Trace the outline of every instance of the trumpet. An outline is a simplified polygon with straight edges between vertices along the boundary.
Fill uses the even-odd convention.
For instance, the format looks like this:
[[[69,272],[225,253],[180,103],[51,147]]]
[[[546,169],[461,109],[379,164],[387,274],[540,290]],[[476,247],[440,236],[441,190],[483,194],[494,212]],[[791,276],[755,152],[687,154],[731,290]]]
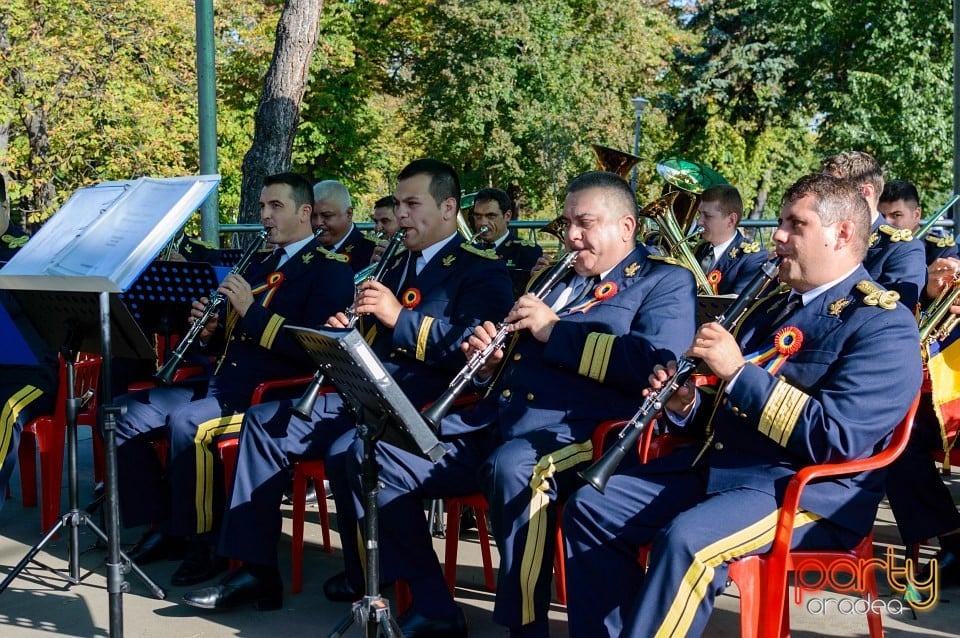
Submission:
[[[390,239],[380,260],[374,264],[367,277],[358,281],[355,275],[355,285],[368,281],[380,281],[386,271],[390,261],[398,254],[406,232],[406,228],[400,228]],[[292,408],[294,413],[305,419],[310,416],[324,381],[324,376],[318,369],[304,393]],[[359,318],[356,308],[356,300],[345,312],[348,320],[346,328],[353,328]]]
[[[506,323],[501,323],[492,341],[482,349],[474,352],[467,362],[450,383],[447,390],[426,410],[421,413],[425,421],[435,427],[449,411],[457,398],[474,378],[476,374],[490,359],[497,350],[501,349],[511,333]],[[536,298],[542,300],[574,264],[579,251],[573,251],[564,255],[538,282],[536,288],[530,291]]]
[[[952,281],[937,297],[921,316],[919,323],[920,340],[921,346],[926,346],[933,342],[945,339],[960,322],[960,317],[950,313],[950,307],[960,302],[960,272],[954,274]]]
[[[658,391],[649,393],[638,411],[623,428],[618,435],[615,445],[607,450],[602,457],[580,474],[585,481],[602,493],[610,477],[630,450],[635,449],[640,436],[658,415],[666,403],[693,373],[700,361],[696,358],[683,355],[678,362],[676,373],[670,381]],[[756,300],[769,282],[776,278],[781,258],[779,256],[764,264],[760,271],[737,298],[725,314],[716,317],[716,321],[724,328],[729,330],[737,324],[747,310]]]
[[[227,301],[227,297],[218,291],[214,291],[210,296],[201,316],[194,320],[187,332],[178,344],[162,367],[154,376],[162,385],[170,385],[177,369],[180,365],[184,356],[202,331],[208,321],[219,311],[221,306]],[[260,231],[235,266],[231,269],[230,274],[242,275],[255,255],[266,241],[269,231],[265,229]]]

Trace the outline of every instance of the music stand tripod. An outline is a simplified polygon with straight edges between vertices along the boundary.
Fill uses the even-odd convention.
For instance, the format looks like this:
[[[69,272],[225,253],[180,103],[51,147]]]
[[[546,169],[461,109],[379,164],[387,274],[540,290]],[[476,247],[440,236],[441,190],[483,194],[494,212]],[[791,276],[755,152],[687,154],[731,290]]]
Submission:
[[[350,614],[341,621],[330,634],[331,638],[343,636],[354,622],[363,627],[367,638],[381,636],[403,638],[399,628],[391,613],[389,603],[379,592],[378,493],[378,465],[375,457],[376,441],[381,440],[389,441],[435,462],[445,453],[436,436],[380,362],[356,329],[347,330],[330,328],[315,330],[290,326],[290,330],[312,358],[326,378],[330,380],[357,418],[357,432],[363,442],[362,481],[365,522],[364,529],[367,552],[365,571],[366,596],[354,603]]]
[[[109,545],[109,536],[91,519],[91,514],[79,506],[77,413],[92,396],[77,397],[75,391],[75,377],[74,362],[82,341],[92,328],[95,335],[101,321],[96,299],[84,294],[67,292],[38,294],[18,292],[16,296],[33,323],[44,330],[37,331],[49,335],[63,335],[63,353],[66,369],[66,428],[69,508],[38,543],[32,547],[0,584],[1,594],[31,561],[66,580],[71,586],[81,583],[79,559],[79,527],[86,526],[101,540]],[[69,572],[65,573],[33,559],[44,547],[63,528],[69,528]],[[120,555],[126,566],[135,573],[157,598],[165,599],[165,592],[150,579],[140,568],[121,552]],[[105,406],[106,421],[115,418]],[[104,352],[104,366],[109,370],[108,353]],[[67,322],[57,322],[56,317],[71,317]],[[109,375],[105,373],[103,383],[109,383]],[[111,460],[108,449],[108,465]]]

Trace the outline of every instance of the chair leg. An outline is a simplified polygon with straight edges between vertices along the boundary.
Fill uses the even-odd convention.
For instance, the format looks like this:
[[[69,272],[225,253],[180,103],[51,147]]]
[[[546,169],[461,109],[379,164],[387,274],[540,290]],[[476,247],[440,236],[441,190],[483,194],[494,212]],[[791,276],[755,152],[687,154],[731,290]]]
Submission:
[[[55,424],[51,422],[45,434],[38,434],[40,457],[41,527],[42,531],[50,529],[59,518],[60,514],[64,456],[65,434],[64,430],[57,428]]]
[[[554,578],[557,602],[562,605],[567,605],[567,599],[565,569],[565,559],[563,534],[559,522],[562,519],[561,512],[558,507],[558,520],[555,535],[555,544],[556,542],[554,561]]]
[[[761,617],[760,612],[760,595],[759,560],[755,557],[746,557],[730,564],[729,569],[729,579],[737,585],[740,598],[740,614],[741,638],[757,638],[760,634]],[[789,615],[788,607],[784,604],[784,614]],[[781,625],[786,630],[790,625],[785,622]],[[789,619],[784,617],[784,621]]]
[[[478,531],[478,537],[480,545],[485,585],[486,589],[491,592],[495,591],[495,582],[493,572],[493,567],[487,521],[485,508],[475,507],[474,510]],[[459,533],[453,538],[456,542],[459,537]],[[451,535],[448,528],[448,536]]]
[[[870,637],[873,638],[883,638],[884,634],[883,632],[881,615],[874,605],[871,604],[867,612],[867,619]],[[867,569],[865,575],[864,588],[869,600],[874,601],[879,599],[878,588],[875,569]]]
[[[330,531],[328,507],[324,485],[326,478],[325,472],[322,467],[316,469],[311,475],[314,481],[317,497],[317,501],[323,544],[325,553],[333,553],[330,537]]]
[[[18,451],[18,461],[20,466],[21,500],[23,507],[36,507],[37,503],[36,446],[36,439],[32,432],[24,431],[21,436]]]

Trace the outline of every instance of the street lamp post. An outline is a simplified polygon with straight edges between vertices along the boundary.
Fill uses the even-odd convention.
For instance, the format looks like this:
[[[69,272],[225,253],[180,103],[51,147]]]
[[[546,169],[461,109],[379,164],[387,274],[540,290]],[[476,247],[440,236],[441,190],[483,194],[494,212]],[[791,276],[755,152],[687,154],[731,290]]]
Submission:
[[[635,129],[633,155],[637,156],[639,152],[639,143],[641,127],[641,117],[650,101],[642,97],[634,97],[631,100],[635,113]],[[638,173],[638,167],[634,165],[631,178],[631,189],[636,192]]]

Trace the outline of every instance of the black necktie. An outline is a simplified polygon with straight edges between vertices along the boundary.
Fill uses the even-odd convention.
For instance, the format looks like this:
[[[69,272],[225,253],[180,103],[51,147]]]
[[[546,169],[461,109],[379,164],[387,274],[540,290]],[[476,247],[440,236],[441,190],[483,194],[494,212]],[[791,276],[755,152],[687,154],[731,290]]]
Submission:
[[[417,262],[422,253],[421,251],[411,251],[409,254],[406,272],[403,283],[401,287],[401,291],[413,286],[417,276],[416,267]]]
[[[772,327],[778,327],[784,323],[795,311],[802,307],[803,301],[801,295],[793,292],[790,292],[786,302],[782,307],[770,325]]]
[[[589,277],[580,277],[571,282],[573,291],[564,306],[564,308],[570,308],[582,302],[592,291],[597,280],[595,276]]]
[[[270,256],[267,257],[262,263],[264,273],[271,273],[277,270],[279,266],[280,259],[284,255],[285,251],[283,248],[279,247],[274,249]]]
[[[701,258],[700,263],[702,268],[705,273],[709,273],[710,270],[714,262],[714,250],[712,246],[708,244],[707,249],[703,257]]]
[[[482,241],[480,247],[485,250],[494,250],[495,248],[495,244],[491,242],[488,242],[484,241],[483,243]]]

